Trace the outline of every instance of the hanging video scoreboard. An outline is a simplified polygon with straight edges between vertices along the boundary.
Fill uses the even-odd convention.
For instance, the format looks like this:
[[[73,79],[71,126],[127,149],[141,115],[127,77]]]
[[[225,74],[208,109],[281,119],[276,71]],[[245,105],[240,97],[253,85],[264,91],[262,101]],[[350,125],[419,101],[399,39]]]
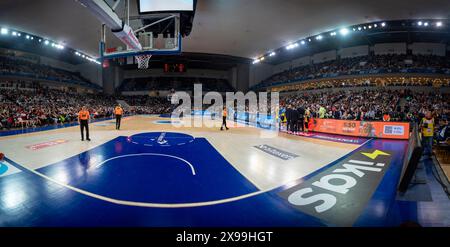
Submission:
[[[182,63],[164,63],[164,65],[163,69],[165,73],[182,73],[186,72],[186,65]]]

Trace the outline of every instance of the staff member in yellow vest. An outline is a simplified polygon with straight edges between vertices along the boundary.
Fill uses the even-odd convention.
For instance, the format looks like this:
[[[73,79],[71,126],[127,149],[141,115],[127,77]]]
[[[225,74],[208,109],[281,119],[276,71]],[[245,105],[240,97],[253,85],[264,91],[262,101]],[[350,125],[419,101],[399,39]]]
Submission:
[[[225,126],[226,130],[230,129],[227,127],[226,118],[227,120],[227,111],[226,106],[224,106],[222,112],[222,118],[223,120],[222,125],[220,130],[223,131],[223,127]]]
[[[86,106],[83,106],[81,111],[79,111],[78,116],[78,121],[80,125],[81,135],[81,140],[84,141],[84,129],[86,129],[86,140],[89,141],[90,141],[89,134],[89,129],[88,124],[90,116],[90,114]]]
[[[434,124],[435,126],[434,119],[430,111],[427,111],[424,118],[423,117],[420,123],[420,124],[422,136],[422,145],[424,149],[424,151],[423,155],[431,156],[432,154],[433,137],[434,133]]]
[[[120,130],[121,119],[123,114],[123,110],[120,104],[115,107],[114,112],[116,119],[116,130]]]

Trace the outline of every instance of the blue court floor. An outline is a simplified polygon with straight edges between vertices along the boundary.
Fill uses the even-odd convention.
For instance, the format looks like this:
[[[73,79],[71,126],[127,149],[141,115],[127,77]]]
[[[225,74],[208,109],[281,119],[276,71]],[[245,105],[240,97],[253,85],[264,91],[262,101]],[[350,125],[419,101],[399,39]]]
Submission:
[[[0,177],[0,226],[210,226],[397,226],[408,221],[416,222],[424,226],[450,226],[450,202],[431,173],[432,162],[428,160],[422,163],[424,174],[428,180],[426,192],[432,198],[424,201],[399,200],[396,191],[402,168],[403,154],[407,147],[407,142],[390,140],[370,140],[357,150],[294,182],[269,191],[261,191],[241,174],[204,138],[195,138],[187,134],[166,132],[146,132],[128,137],[120,136],[95,148],[57,163],[35,170],[30,170],[6,157],[7,165],[22,171],[11,175]],[[364,150],[383,150],[390,154],[389,162],[379,179],[372,181],[373,189],[361,190],[368,198],[357,197],[353,192],[339,197],[333,210],[351,213],[350,222],[330,217],[320,217],[292,206],[282,195],[291,188],[305,185],[356,155],[360,155]]]

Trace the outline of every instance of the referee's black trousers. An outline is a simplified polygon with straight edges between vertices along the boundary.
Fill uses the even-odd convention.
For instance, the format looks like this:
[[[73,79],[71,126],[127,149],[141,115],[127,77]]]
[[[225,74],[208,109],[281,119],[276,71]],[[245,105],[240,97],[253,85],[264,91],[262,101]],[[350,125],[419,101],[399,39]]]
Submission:
[[[116,129],[119,130],[120,128],[121,121],[122,115],[116,115]]]
[[[89,131],[88,120],[80,120],[80,125],[81,135],[81,139],[84,140],[84,129],[86,129],[86,139],[90,139],[89,136]]]

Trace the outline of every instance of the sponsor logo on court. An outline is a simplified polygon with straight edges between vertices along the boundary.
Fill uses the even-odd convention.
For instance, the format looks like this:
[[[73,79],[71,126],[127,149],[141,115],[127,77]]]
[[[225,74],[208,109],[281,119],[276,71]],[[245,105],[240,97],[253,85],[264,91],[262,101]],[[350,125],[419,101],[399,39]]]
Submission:
[[[61,144],[69,142],[66,140],[59,139],[61,140],[56,140],[42,143],[26,146],[26,148],[30,149],[34,151],[34,150],[38,150]]]
[[[158,124],[175,124],[180,123],[180,121],[172,120],[155,120],[157,121],[153,121],[153,123]]]
[[[0,177],[4,177],[18,172],[21,171],[10,164],[6,161],[0,161]]]
[[[371,149],[356,152],[349,157],[333,166],[303,182],[279,193],[280,196],[287,201],[287,203],[300,211],[321,219],[329,223],[339,226],[352,226],[365,207],[390,165],[391,159],[391,153],[383,151]]]
[[[94,126],[106,127],[108,126],[115,125],[115,122],[104,122],[102,123],[95,123]]]
[[[6,163],[0,162],[0,176],[1,176],[7,172],[8,170],[8,165],[7,167]]]
[[[167,132],[150,132],[148,133],[143,133],[134,135],[126,138],[128,142],[133,144],[146,146],[150,147],[155,146],[166,147],[175,146],[179,146],[194,142],[195,137],[189,135],[181,133]]]
[[[281,159],[284,160],[289,160],[298,157],[298,155],[273,147],[268,145],[262,144],[264,145],[260,145],[254,146],[254,147],[264,152]]]

